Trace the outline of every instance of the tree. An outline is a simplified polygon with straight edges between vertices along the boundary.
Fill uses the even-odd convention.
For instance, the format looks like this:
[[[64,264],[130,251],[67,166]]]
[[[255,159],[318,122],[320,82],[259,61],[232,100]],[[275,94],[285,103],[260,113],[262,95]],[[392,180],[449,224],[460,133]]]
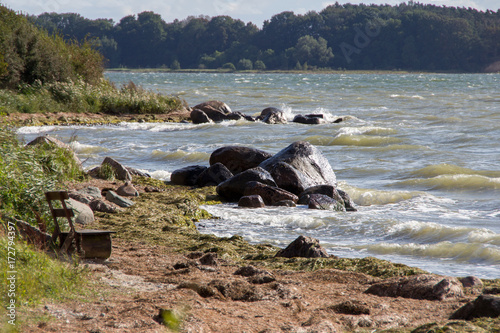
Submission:
[[[334,57],[332,49],[327,46],[327,42],[324,38],[320,37],[317,39],[311,36],[307,35],[302,37],[298,40],[293,52],[295,57],[298,61],[303,63],[307,62],[310,66],[323,66],[327,65],[330,60]]]
[[[265,70],[266,68],[266,67],[265,63],[261,60],[257,60],[254,64],[254,69],[259,70]]]
[[[251,70],[253,69],[253,65],[251,60],[247,59],[240,59],[238,63],[238,69],[241,70]]]

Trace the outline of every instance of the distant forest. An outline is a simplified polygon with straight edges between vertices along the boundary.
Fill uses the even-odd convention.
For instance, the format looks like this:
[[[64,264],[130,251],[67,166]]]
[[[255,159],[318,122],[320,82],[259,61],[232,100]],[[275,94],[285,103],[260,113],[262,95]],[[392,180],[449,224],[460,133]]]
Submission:
[[[205,17],[192,17],[167,23],[158,14],[148,11],[122,18],[117,24],[111,19],[90,20],[73,13],[67,14],[47,13],[29,17],[32,22],[52,33],[58,33],[66,40],[89,41],[94,43],[107,60],[106,67],[193,69],[215,69],[222,68],[244,70],[294,70],[346,69],[351,70],[408,70],[466,72],[481,72],[494,63],[500,61],[500,11],[479,11],[475,9],[427,5],[410,1],[396,6],[384,5],[356,5],[335,3],[318,12],[312,11],[300,16],[290,11],[280,13],[265,21],[262,28],[227,16]]]

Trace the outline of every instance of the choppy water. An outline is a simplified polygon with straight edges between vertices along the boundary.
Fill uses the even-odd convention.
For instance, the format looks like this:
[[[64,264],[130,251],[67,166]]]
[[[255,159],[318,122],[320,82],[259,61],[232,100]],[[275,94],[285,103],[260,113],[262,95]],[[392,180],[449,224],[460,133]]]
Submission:
[[[239,74],[107,73],[108,78],[119,84],[132,81],[145,87],[183,98],[191,105],[213,99],[225,101],[233,110],[253,114],[269,106],[279,107],[285,110],[290,118],[299,113],[322,112],[331,117],[346,116],[348,120],[340,124],[306,125],[299,124],[271,125],[241,121],[199,125],[183,124],[123,124],[116,126],[27,127],[19,129],[18,134],[28,140],[43,132],[56,135],[64,141],[76,135],[78,141],[71,143],[87,167],[99,164],[105,156],[111,156],[127,165],[146,170],[158,178],[167,179],[173,170],[192,164],[207,164],[211,152],[225,144],[247,145],[275,153],[296,140],[307,140],[322,150],[335,170],[340,187],[347,191],[358,205],[359,212],[343,213],[307,210],[303,207],[244,210],[231,205],[211,206],[205,209],[222,219],[201,222],[200,231],[225,236],[239,234],[253,242],[267,242],[283,247],[301,234],[317,237],[330,253],[343,257],[359,257],[372,256],[419,267],[432,272],[457,276],[474,275],[485,278],[500,278],[500,75],[384,74],[324,74]]]

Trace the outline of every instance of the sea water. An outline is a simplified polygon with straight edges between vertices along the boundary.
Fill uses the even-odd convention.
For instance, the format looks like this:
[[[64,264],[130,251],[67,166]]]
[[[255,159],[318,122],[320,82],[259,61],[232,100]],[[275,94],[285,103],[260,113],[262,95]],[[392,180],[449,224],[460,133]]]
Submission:
[[[253,116],[268,106],[284,110],[290,120],[297,114],[321,113],[331,120],[343,117],[344,122],[316,125],[290,124],[270,125],[259,122],[231,121],[216,124],[148,123],[126,123],[110,126],[59,126],[25,127],[18,129],[18,135],[27,141],[41,134],[53,135],[71,144],[87,168],[99,165],[107,155],[126,165],[148,171],[153,177],[168,180],[172,171],[190,165],[207,165],[211,152],[224,145],[244,145],[275,153],[297,140],[308,141],[319,148],[328,159],[337,176],[338,186],[349,193],[358,208],[357,212],[336,212],[309,210],[302,206],[291,208],[238,209],[235,205],[228,204],[203,207],[218,219],[201,221],[197,226],[201,232],[225,236],[240,235],[252,243],[268,243],[284,247],[301,234],[317,238],[329,253],[342,257],[357,258],[371,256],[422,268],[430,272],[455,276],[474,275],[483,278],[500,278],[500,74],[217,74],[195,73],[137,73],[111,72],[106,76],[118,85],[131,81],[146,88],[182,98],[191,106],[210,100],[222,100],[233,109]]]

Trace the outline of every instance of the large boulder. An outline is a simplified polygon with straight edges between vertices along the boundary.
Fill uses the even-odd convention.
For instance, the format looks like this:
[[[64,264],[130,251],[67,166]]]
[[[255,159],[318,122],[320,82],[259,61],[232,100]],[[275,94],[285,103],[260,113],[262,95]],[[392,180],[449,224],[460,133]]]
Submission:
[[[253,148],[241,146],[224,146],[214,151],[210,157],[210,165],[221,163],[224,165],[234,174],[256,167],[261,163],[273,155],[261,150]]]
[[[130,181],[127,181],[124,185],[120,186],[116,191],[117,194],[121,196],[128,197],[134,197],[139,196],[139,194],[137,190],[132,184]]]
[[[195,109],[190,113],[190,117],[193,123],[194,124],[211,123],[212,121],[205,112],[199,109]]]
[[[174,184],[179,185],[192,186],[197,184],[198,178],[207,168],[206,166],[200,166],[197,165],[193,166],[189,166],[179,169],[175,170],[171,175],[171,182]]]
[[[496,318],[500,316],[500,297],[492,295],[480,295],[477,299],[472,302],[468,303],[459,309],[451,315],[450,319],[456,319],[471,320],[477,318],[483,317]]]
[[[81,167],[82,163],[73,150],[70,146],[55,138],[51,136],[47,135],[43,136],[40,136],[36,138],[27,144],[27,146],[37,145],[42,144],[47,144],[55,146],[62,149],[66,150],[73,160]]]
[[[325,195],[340,202],[343,202],[343,199],[337,190],[333,185],[319,185],[311,187],[310,187],[300,194],[299,198],[301,198],[304,196],[314,194],[320,194]]]
[[[298,202],[298,197],[292,193],[277,187],[271,186],[254,181],[248,183],[244,191],[245,196],[259,195],[263,200],[266,205],[275,205],[280,202],[285,200],[289,201]]]
[[[230,178],[233,177],[233,173],[224,165],[221,163],[215,163],[205,170],[198,176],[197,181],[197,185],[201,187],[208,186],[216,186]]]
[[[260,116],[259,117],[260,120],[266,123],[271,124],[284,124],[288,123],[288,121],[283,111],[279,109],[270,107],[272,108],[267,108],[262,111]]]
[[[336,186],[336,176],[331,166],[320,150],[315,147],[308,142],[304,141],[299,141],[293,143],[273,156],[260,164],[261,167],[270,172],[279,187],[295,194],[299,195],[307,188],[318,185],[329,185]]]
[[[387,297],[399,297],[416,299],[439,300],[460,298],[464,296],[463,290],[463,286],[457,278],[428,274],[422,274],[408,277],[401,277],[391,278],[375,284],[369,288],[364,292],[367,293]]]
[[[257,167],[245,171],[234,176],[218,185],[216,190],[219,195],[225,199],[229,201],[237,201],[243,196],[248,183],[254,181],[260,182],[272,186],[277,186],[270,174],[265,170],[259,167]]]
[[[319,245],[319,241],[317,239],[310,237],[301,235],[295,240],[291,243],[285,249],[279,250],[275,256],[278,257],[287,257],[285,258],[300,257],[312,258],[323,257],[329,257],[325,249]]]
[[[211,100],[211,101],[204,102],[197,105],[192,108],[194,109],[198,109],[203,111],[210,110],[216,110],[224,114],[228,114],[232,112],[231,108],[225,103],[220,101],[215,100]]]
[[[132,181],[132,176],[126,167],[114,159],[110,157],[106,157],[103,161],[101,165],[101,167],[105,165],[109,165],[114,171],[117,179],[127,181]]]
[[[239,207],[250,208],[261,208],[265,207],[265,204],[261,196],[257,195],[250,195],[248,196],[244,196],[239,199],[238,204]]]
[[[197,110],[203,112],[211,120],[215,122],[220,122],[228,119],[228,115],[232,113],[231,109],[224,103],[220,101],[209,101],[197,105],[193,107],[193,111],[191,112],[193,121],[193,115],[197,121],[205,119],[202,113],[198,112],[192,113]]]
[[[88,205],[76,200],[70,198],[70,199],[66,200],[66,201],[68,208],[72,209],[74,213],[75,218],[74,222],[84,225],[92,223],[95,219],[94,214],[92,210]]]

